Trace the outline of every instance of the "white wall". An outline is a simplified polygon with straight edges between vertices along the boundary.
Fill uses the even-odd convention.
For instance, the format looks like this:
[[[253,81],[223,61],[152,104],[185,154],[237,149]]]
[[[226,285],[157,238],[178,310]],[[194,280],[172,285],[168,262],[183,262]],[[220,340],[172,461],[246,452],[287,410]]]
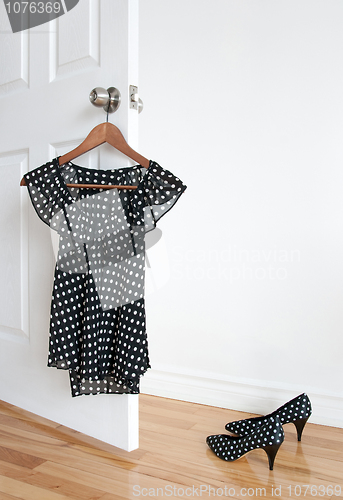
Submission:
[[[343,2],[338,0],[140,0],[140,71],[139,90],[145,106],[140,118],[140,153],[151,157],[183,179],[189,188],[174,208],[160,223],[163,234],[161,249],[167,251],[168,278],[147,297],[147,319],[152,370],[142,379],[143,392],[254,412],[264,412],[305,390],[313,402],[313,422],[343,426],[343,195]],[[152,270],[158,279],[159,264]]]

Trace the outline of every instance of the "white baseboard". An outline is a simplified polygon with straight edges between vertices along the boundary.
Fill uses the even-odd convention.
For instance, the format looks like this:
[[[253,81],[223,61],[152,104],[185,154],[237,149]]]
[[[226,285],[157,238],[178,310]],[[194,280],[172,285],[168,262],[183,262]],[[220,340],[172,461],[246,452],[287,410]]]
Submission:
[[[343,428],[343,395],[331,394],[321,394],[312,387],[296,387],[286,386],[280,387],[259,381],[243,380],[223,380],[218,375],[205,373],[182,373],[178,372],[152,369],[147,372],[141,380],[141,393],[213,406],[257,414],[267,414],[291,399],[306,391],[312,403],[313,412],[309,420],[313,423]]]

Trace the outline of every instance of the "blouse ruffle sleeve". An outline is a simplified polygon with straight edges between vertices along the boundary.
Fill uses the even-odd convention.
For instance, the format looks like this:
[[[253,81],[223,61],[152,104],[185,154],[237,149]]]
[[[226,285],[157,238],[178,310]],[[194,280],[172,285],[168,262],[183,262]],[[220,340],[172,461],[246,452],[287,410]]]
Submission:
[[[149,167],[138,185],[134,195],[133,204],[136,207],[137,221],[138,226],[141,222],[139,220],[139,213],[142,207],[144,211],[144,217],[145,231],[148,232],[155,228],[158,220],[173,207],[187,187],[181,180],[169,171],[163,168],[154,161],[150,161]]]
[[[60,192],[57,185],[58,181],[57,172],[57,167],[54,161],[53,162],[49,162],[25,174],[24,177],[32,204],[39,218],[46,224],[50,226],[52,220],[56,213],[62,209],[62,200]]]

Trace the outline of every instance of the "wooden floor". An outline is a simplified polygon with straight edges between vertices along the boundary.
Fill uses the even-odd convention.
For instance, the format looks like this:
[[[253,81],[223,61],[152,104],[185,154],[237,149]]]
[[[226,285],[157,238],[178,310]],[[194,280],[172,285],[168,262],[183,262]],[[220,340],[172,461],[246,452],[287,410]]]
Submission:
[[[215,456],[205,443],[206,435],[225,432],[224,425],[227,421],[248,416],[238,412],[173,400],[144,395],[140,395],[140,448],[130,453],[117,449],[7,404],[0,402],[0,500],[24,499],[29,500],[116,500],[140,498],[270,498],[322,498],[343,499],[343,429],[321,426],[308,423],[305,428],[301,444],[297,442],[294,424],[284,426],[285,440],[277,455],[273,471],[269,471],[267,456],[263,450],[255,450],[233,463],[224,462]]]

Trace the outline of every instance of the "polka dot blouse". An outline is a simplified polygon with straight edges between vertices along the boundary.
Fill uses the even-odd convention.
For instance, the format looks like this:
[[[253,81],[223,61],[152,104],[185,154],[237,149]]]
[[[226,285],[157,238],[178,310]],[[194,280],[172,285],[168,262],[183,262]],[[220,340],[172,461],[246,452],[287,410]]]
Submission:
[[[186,188],[180,179],[151,160],[147,170],[139,165],[115,170],[93,170],[70,163],[60,166],[57,158],[24,175],[32,203],[40,219],[59,234],[59,248],[55,271],[51,308],[48,366],[69,371],[72,396],[106,393],[113,394],[123,393],[138,394],[140,377],[150,366],[145,321],[144,284],[145,262],[145,233],[155,228],[157,222],[175,203]],[[66,184],[136,185],[136,190],[68,188]]]

